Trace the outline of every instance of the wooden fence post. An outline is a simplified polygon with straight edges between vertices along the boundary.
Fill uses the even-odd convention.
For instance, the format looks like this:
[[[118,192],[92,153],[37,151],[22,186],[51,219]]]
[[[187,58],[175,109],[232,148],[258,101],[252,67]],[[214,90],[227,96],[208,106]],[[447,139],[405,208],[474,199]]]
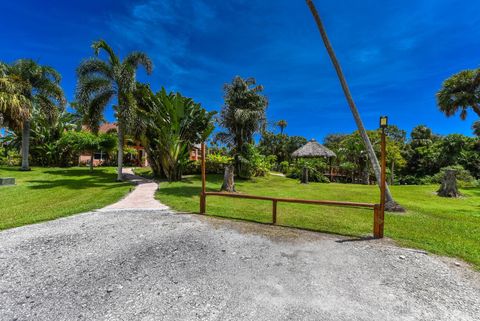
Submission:
[[[275,225],[276,225],[277,219],[277,200],[273,200],[272,205],[272,224]]]
[[[379,225],[380,217],[379,218],[380,210],[380,206],[379,204],[375,204],[374,207],[374,217],[373,232],[374,238],[380,238],[380,223]]]
[[[200,214],[205,214],[206,212],[206,174],[205,157],[206,159],[205,143],[201,143],[201,174],[202,184],[200,198]]]

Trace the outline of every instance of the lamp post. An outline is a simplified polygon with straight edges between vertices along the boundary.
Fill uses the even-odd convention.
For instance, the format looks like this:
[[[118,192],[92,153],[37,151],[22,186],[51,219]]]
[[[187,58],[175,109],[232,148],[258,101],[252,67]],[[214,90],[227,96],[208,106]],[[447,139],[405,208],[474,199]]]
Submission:
[[[202,142],[201,147],[201,174],[202,184],[200,198],[200,214],[205,214],[206,210],[206,163],[205,165],[206,159],[206,147],[204,142]]]
[[[385,130],[388,126],[388,116],[380,116],[381,140],[381,170],[380,195],[381,199],[380,200],[380,211],[378,219],[378,237],[382,239],[384,232],[384,217],[386,198],[386,139]]]

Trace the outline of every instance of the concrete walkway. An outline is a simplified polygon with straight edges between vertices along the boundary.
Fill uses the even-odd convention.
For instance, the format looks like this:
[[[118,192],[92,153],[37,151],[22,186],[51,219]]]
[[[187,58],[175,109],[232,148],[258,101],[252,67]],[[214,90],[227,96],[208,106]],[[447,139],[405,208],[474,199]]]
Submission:
[[[165,210],[169,209],[167,206],[161,203],[154,198],[155,193],[158,188],[158,184],[152,180],[149,180],[134,174],[132,168],[126,168],[124,171],[124,177],[133,182],[136,186],[134,190],[121,200],[100,210],[101,211],[124,210]]]

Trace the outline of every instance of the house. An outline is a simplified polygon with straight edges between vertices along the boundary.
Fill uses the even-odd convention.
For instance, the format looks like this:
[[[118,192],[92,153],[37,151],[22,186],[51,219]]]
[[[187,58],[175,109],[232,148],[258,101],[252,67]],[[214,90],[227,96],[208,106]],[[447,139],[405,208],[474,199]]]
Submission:
[[[190,151],[189,158],[192,161],[197,161],[201,159],[201,144],[195,144]]]
[[[133,149],[136,151],[134,154],[128,154],[124,159],[124,163],[139,167],[148,166],[147,154],[144,147],[138,142],[126,142],[126,147]],[[102,150],[94,152],[93,165],[96,166],[100,166],[108,162],[110,158],[109,154]],[[117,123],[103,123],[99,129],[99,133],[111,133],[117,131]],[[85,151],[80,155],[79,160],[79,165],[90,165],[91,153]]]

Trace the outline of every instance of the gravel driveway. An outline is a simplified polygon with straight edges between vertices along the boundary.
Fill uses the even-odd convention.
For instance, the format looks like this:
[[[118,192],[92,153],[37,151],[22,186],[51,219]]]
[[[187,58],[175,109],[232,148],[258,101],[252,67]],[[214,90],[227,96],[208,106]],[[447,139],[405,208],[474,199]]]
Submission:
[[[53,221],[0,232],[0,320],[263,320],[480,320],[480,273],[455,265],[453,260],[395,247],[386,240],[353,241],[341,237],[249,223],[152,210],[148,211],[112,211],[87,213]]]

